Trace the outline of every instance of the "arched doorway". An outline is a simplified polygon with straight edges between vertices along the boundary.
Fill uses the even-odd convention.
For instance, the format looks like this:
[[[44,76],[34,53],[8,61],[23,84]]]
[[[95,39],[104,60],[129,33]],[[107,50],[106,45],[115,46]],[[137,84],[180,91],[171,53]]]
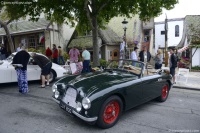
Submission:
[[[116,49],[112,51],[112,60],[120,59],[119,58],[119,50]]]

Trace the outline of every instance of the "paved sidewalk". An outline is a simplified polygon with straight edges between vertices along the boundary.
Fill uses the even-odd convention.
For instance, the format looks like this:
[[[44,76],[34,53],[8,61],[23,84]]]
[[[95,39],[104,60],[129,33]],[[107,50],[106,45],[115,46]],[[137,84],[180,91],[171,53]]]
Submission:
[[[188,79],[186,83],[186,77],[182,76],[178,76],[181,78],[177,79],[177,80],[173,87],[176,88],[188,89],[193,90],[199,90],[200,92],[200,72],[189,72]]]

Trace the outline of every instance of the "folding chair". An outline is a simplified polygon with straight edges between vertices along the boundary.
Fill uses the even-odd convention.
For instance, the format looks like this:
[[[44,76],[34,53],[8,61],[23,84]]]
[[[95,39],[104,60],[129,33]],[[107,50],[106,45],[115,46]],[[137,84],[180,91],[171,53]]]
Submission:
[[[176,82],[184,82],[179,80],[182,78],[185,78],[187,84],[189,73],[189,69],[183,68],[179,68],[178,72],[176,76]]]

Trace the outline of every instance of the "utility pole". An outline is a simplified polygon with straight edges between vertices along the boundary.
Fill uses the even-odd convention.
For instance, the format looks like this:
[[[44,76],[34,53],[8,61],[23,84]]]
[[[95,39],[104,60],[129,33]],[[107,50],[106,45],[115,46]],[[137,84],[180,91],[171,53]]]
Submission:
[[[167,16],[165,13],[166,16],[165,21],[165,28],[164,26],[165,30],[165,51],[164,49],[165,55],[165,67],[169,66],[168,65],[168,49],[167,51],[168,45],[168,24],[167,19],[168,21]]]

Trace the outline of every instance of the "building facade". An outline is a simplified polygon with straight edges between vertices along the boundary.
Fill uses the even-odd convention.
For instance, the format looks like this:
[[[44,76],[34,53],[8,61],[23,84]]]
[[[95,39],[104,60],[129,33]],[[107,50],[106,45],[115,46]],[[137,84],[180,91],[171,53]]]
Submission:
[[[15,50],[19,45],[21,43],[24,45],[29,48],[40,49],[45,49],[48,47],[52,48],[53,44],[55,44],[58,46],[60,46],[65,50],[68,43],[73,33],[75,28],[72,28],[65,24],[60,25],[45,19],[46,18],[41,18],[36,22],[34,22],[26,20],[13,21],[7,26],[10,32],[14,46]],[[3,28],[0,28],[0,43],[4,44],[6,47],[8,52],[9,51],[10,51],[6,34]]]
[[[177,18],[173,19],[168,19],[167,22],[167,47],[176,47],[179,43],[181,40],[183,32],[183,28],[184,18]],[[161,21],[163,22],[155,22],[155,52],[156,52],[158,48],[164,49],[165,47],[165,21]]]

